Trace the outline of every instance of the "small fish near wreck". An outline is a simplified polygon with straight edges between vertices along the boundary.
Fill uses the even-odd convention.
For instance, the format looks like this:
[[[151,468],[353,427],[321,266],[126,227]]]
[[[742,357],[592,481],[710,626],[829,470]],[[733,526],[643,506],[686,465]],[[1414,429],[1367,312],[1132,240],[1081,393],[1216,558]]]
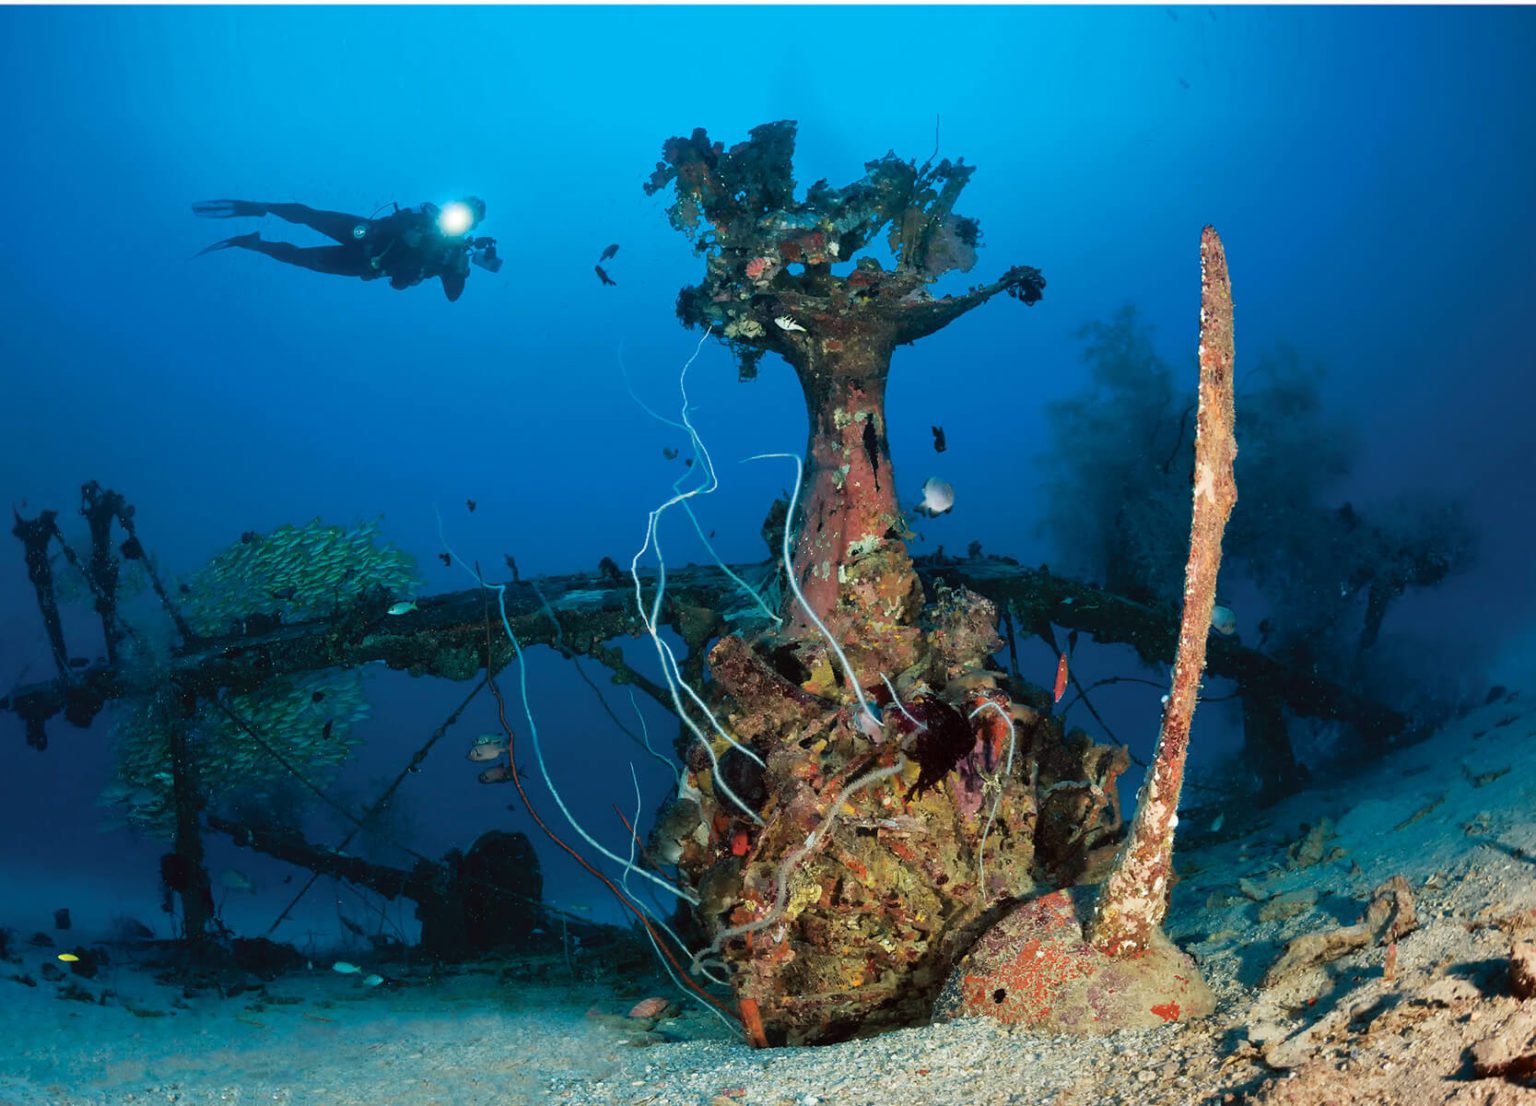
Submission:
[[[661,1019],[676,1011],[676,1006],[667,999],[659,997],[652,997],[640,1001],[631,1008],[627,1016],[633,1019]]]
[[[507,764],[498,764],[480,773],[477,778],[481,784],[493,784],[513,782],[514,778],[511,766]]]
[[[914,509],[917,513],[931,518],[947,513],[953,509],[955,496],[953,487],[948,482],[932,476],[923,485],[923,499]]]
[[[254,886],[251,880],[240,871],[233,869],[226,869],[219,875],[219,886],[227,890],[234,891],[250,892],[254,891]]]
[[[413,612],[417,610],[417,604],[413,601],[401,601],[393,604],[387,609],[387,615],[394,616],[398,616]]]
[[[1224,636],[1230,636],[1236,632],[1237,626],[1236,614],[1227,606],[1217,605],[1212,608],[1211,627]]]
[[[497,759],[508,750],[508,740],[504,735],[492,734],[486,734],[478,737],[465,756],[472,762],[485,762]]]

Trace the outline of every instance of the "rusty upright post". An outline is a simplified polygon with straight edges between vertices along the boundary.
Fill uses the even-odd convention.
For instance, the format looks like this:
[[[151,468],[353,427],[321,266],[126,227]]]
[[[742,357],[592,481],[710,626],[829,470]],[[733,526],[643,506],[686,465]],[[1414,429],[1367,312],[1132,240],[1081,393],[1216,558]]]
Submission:
[[[1192,718],[1203,671],[1225,527],[1236,500],[1233,367],[1234,363],[1233,310],[1228,270],[1222,243],[1213,227],[1205,227],[1201,239],[1202,284],[1199,353],[1200,370],[1190,551],[1186,568],[1183,614],[1170,694],[1167,699],[1154,758],[1142,786],[1130,835],[1100,893],[1089,933],[1092,944],[1110,955],[1127,955],[1145,950],[1166,913],[1170,887],[1172,846]]]
[[[91,550],[85,574],[95,596],[95,607],[101,619],[108,662],[116,665],[119,659],[119,647],[126,635],[117,615],[116,594],[121,570],[111,548],[111,527],[123,509],[123,500],[119,494],[102,488],[98,482],[92,480],[82,486],[82,500],[80,512],[87,522],[91,538]]]
[[[195,709],[195,699],[179,688],[174,688],[174,702],[165,704],[164,713],[168,746],[168,766],[172,776],[172,800],[174,812],[173,848],[183,909],[183,938],[189,948],[196,948],[206,940],[214,911],[210,880],[206,869],[200,818],[205,802],[200,786],[190,730],[191,717]]]
[[[14,524],[12,533],[23,543],[28,577],[34,588],[57,671],[61,683],[69,683],[68,654],[63,634],[53,579],[52,566],[48,556],[48,544],[59,535],[56,521],[57,513],[50,510],[42,511],[35,519],[25,520],[13,509]]]

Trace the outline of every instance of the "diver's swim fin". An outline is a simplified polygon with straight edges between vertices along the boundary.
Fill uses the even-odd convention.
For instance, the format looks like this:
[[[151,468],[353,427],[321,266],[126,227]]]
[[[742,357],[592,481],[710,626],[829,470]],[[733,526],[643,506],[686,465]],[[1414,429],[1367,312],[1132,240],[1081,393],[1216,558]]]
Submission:
[[[201,217],[218,218],[243,217],[259,217],[267,214],[267,205],[255,202],[225,199],[193,203],[192,207],[193,213]]]
[[[247,234],[231,237],[212,244],[199,251],[195,256],[199,257],[217,251],[229,248],[248,247],[260,241],[260,234],[254,232]]]

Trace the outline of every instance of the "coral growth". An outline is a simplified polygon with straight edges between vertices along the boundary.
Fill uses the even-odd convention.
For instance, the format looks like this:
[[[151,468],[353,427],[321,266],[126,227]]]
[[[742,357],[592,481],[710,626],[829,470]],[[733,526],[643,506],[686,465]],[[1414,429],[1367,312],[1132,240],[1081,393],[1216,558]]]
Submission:
[[[991,602],[969,591],[944,589],[925,606],[898,533],[872,540],[871,552],[904,559],[871,578],[859,558],[843,560],[821,599],[796,585],[803,562],[784,540],[784,566],[805,618],[751,640],[726,636],[711,653],[710,708],[717,733],[689,747],[684,791],[699,811],[691,833],[673,838],[679,870],[700,893],[700,912],[712,943],[694,961],[723,959],[739,997],[762,1022],[761,1043],[818,1043],[925,1017],[953,965],[984,932],[988,935],[950,986],[943,1007],[1087,1033],[1208,1013],[1213,1001],[1192,965],[1159,930],[1171,876],[1171,843],[1189,724],[1203,666],[1223,529],[1235,497],[1233,478],[1231,305],[1220,242],[1208,228],[1202,243],[1202,376],[1188,589],[1172,694],[1130,839],[1119,854],[1086,935],[1065,895],[1028,903],[992,926],[1011,904],[1039,890],[1099,874],[1121,825],[1115,781],[1126,765],[1124,753],[1064,735],[1058,722],[1023,704],[1024,689],[990,668],[999,617]],[[852,483],[832,482],[802,527],[834,519],[859,497]],[[839,432],[860,419],[808,386],[813,428],[824,418]],[[813,469],[829,470],[816,451],[828,437],[812,433]]]
[[[1153,1028],[1171,1022],[1208,1016],[1216,1002],[1192,961],[1158,933],[1145,955],[1131,958],[1108,957],[1086,941],[1072,897],[1065,892],[1054,892],[1023,904],[981,938],[958,966],[935,1005],[935,1016],[941,1019],[968,1016],[984,1016],[1034,1029],[1085,1034],[1128,1028]]]
[[[998,641],[996,607],[974,592],[943,589],[928,603],[910,557],[887,441],[885,390],[893,348],[934,332],[1003,291],[1031,305],[1045,286],[1038,270],[1017,265],[993,283],[936,299],[926,287],[945,272],[972,268],[981,239],[978,223],[953,211],[973,168],[946,160],[919,165],[889,156],[866,163],[864,177],[840,190],[818,181],[797,201],[793,177],[794,123],[755,127],[749,140],[728,150],[701,131],[669,140],[646,192],[676,189],[669,216],[705,259],[705,279],[679,294],[678,317],[724,337],[749,378],[765,352],[779,353],[797,372],[806,398],[810,439],[783,541],[783,625],[752,636],[726,636],[710,653],[712,733],[694,723],[677,808],[698,806],[687,833],[668,832],[664,843],[697,894],[711,943],[695,962],[724,960],[743,1008],[760,1020],[765,1043],[825,1041],[922,1019],[954,961],[1007,903],[1053,875],[1071,879],[1098,868],[1121,823],[1112,790],[1124,756],[1062,734],[1058,722],[1022,704],[1026,691],[989,666]],[[858,255],[883,232],[897,264]]]
[[[914,663],[912,627],[923,599],[901,538],[905,532],[886,440],[885,384],[894,347],[933,333],[1003,291],[1030,305],[1040,299],[1045,281],[1034,268],[1016,265],[995,282],[935,299],[926,287],[946,272],[971,268],[980,239],[979,223],[953,210],[974,169],[948,160],[920,165],[891,155],[866,163],[864,177],[840,189],[818,180],[797,200],[792,168],[796,131],[794,122],[782,121],[754,127],[748,140],[727,149],[701,130],[668,140],[645,192],[675,190],[669,218],[705,259],[705,279],[679,293],[677,313],[685,325],[712,328],[735,352],[743,378],[753,377],[764,353],[778,353],[795,368],[804,390],[811,427],[793,562],[796,579],[815,615],[827,621],[843,645],[867,652],[864,667],[894,672]],[[888,270],[873,256],[860,256],[883,232],[897,264]],[[787,608],[801,638],[812,637],[800,611]],[[835,263],[854,264],[846,277],[832,272]]]
[[[714,750],[738,794],[759,796],[760,827],[718,794],[704,750],[694,746],[687,764],[689,804],[699,817],[672,838],[680,870],[700,892],[700,911],[716,954],[732,967],[737,994],[753,1001],[771,1043],[826,1041],[922,1019],[954,961],[1010,899],[1033,892],[1054,871],[1081,873],[1098,868],[1119,827],[1118,805],[1085,798],[1112,793],[1125,755],[1078,737],[1067,741],[1057,721],[1018,702],[1004,675],[987,669],[997,611],[973,593],[943,589],[917,628],[917,663],[887,683],[877,677],[866,689],[882,723],[871,727],[862,710],[771,649],[772,641],[724,637],[710,653],[714,711],[731,733],[764,755],[765,769],[729,756],[723,741]]]

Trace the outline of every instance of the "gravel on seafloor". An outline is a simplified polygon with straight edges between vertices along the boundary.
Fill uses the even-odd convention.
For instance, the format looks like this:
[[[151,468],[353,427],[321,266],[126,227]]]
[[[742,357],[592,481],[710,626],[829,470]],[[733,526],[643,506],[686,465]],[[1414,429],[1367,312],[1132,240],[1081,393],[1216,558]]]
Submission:
[[[1223,1076],[1217,1034],[1208,1027],[1172,1026],[1099,1038],[1043,1037],[985,1020],[971,1020],[907,1030],[838,1045],[753,1052],[737,1044],[715,1041],[652,1048],[606,1073],[548,1081],[549,1102],[563,1106],[955,1106],[1121,1106],[1221,1101],[1211,1093],[1220,1084],[1236,1084],[1244,1073],[1230,1066]]]

